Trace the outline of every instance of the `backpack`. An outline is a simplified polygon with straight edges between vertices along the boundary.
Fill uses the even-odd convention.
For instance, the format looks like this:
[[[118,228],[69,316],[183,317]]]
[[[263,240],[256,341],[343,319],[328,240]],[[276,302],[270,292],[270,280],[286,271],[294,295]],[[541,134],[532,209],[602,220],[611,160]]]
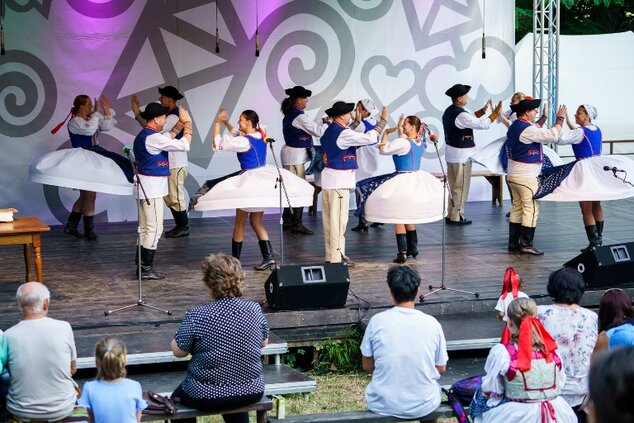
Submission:
[[[469,406],[473,398],[475,393],[482,383],[482,375],[476,375],[457,381],[447,390],[443,389],[443,392],[447,395],[448,402],[452,409],[456,418],[459,423],[468,423],[469,421],[464,408]]]
[[[156,415],[175,414],[177,411],[176,405],[172,399],[159,394],[152,391],[143,391],[142,394],[143,399],[148,403],[148,407],[142,411],[143,414],[152,415]]]

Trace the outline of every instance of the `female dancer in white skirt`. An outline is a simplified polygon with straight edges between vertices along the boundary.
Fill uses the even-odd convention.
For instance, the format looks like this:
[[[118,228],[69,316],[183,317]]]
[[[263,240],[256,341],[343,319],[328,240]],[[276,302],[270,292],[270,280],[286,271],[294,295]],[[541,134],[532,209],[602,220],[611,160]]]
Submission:
[[[255,270],[262,271],[275,268],[276,264],[269,236],[262,222],[264,208],[279,207],[279,192],[277,186],[278,173],[275,167],[266,165],[267,146],[264,131],[260,128],[258,114],[252,110],[246,110],[241,113],[238,123],[239,132],[233,130],[233,126],[229,123],[227,111],[222,108],[214,121],[212,147],[214,151],[220,150],[236,152],[242,170],[220,178],[208,181],[192,198],[190,206],[199,211],[220,210],[236,207],[236,216],[232,241],[232,256],[239,259],[241,252],[247,218],[250,218],[250,223],[256,234],[263,259],[262,264],[254,266]],[[313,187],[304,180],[284,169],[280,169],[292,207],[307,206],[312,204]],[[220,135],[222,123],[232,134]]]
[[[110,107],[108,97],[102,96],[94,104],[88,95],[78,95],[75,99],[70,113],[72,117],[67,125],[72,148],[59,150],[47,154],[30,167],[30,181],[50,185],[79,189],[81,194],[73,205],[64,232],[77,237],[84,237],[89,240],[96,240],[97,236],[94,231],[94,222],[96,191],[120,195],[132,195],[132,168],[127,159],[115,153],[110,152],[98,146],[97,138],[100,132],[110,130],[116,126],[115,112]],[[83,214],[84,233],[79,232],[78,226]],[[55,133],[64,122],[50,132]]]
[[[576,161],[552,170],[547,177],[543,178],[540,190],[535,197],[543,201],[579,201],[586,233],[590,245],[580,251],[590,251],[602,245],[602,236],[604,225],[604,217],[600,200],[612,200],[626,198],[634,196],[634,188],[615,177],[617,173],[610,170],[617,169],[620,173],[634,175],[634,161],[626,157],[615,155],[601,156],[602,138],[601,130],[591,122],[597,118],[597,109],[593,106],[585,104],[579,106],[575,114],[575,121],[578,126],[574,125],[567,115],[567,123],[571,131],[560,135],[560,143],[572,145]]]
[[[418,253],[418,244],[416,224],[436,221],[442,219],[443,184],[431,174],[419,170],[429,128],[415,116],[408,116],[403,121],[402,128],[403,136],[387,143],[387,135],[396,131],[396,127],[384,131],[379,148],[382,155],[392,155],[396,170],[394,173],[365,179],[357,183],[357,189],[361,200],[359,206],[360,212],[369,221],[395,224],[398,253],[393,262],[404,263],[408,256],[416,257]]]

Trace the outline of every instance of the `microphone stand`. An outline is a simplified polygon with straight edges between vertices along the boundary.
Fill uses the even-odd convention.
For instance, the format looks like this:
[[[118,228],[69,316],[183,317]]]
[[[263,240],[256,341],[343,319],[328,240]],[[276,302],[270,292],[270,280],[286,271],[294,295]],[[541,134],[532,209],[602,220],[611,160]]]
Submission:
[[[626,171],[614,168],[610,169],[607,169],[612,171],[615,178],[621,180],[622,182],[631,186],[634,187],[634,184],[626,180],[627,176],[627,172]],[[625,174],[622,178],[617,175],[617,171],[621,171]]]
[[[279,183],[279,212],[280,216],[279,220],[280,232],[280,266],[284,266],[284,243],[283,220],[283,214],[282,191],[283,191],[289,208],[293,209],[292,208],[290,200],[288,196],[287,190],[283,179],[278,161],[275,152],[273,148],[273,143],[277,141],[272,138],[267,138],[266,141],[269,145],[278,175],[276,179],[276,184],[275,188],[278,188]]]
[[[442,223],[441,252],[441,285],[437,286],[429,285],[429,289],[433,291],[419,296],[420,301],[424,302],[425,298],[429,296],[445,290],[473,295],[477,298],[479,298],[479,293],[475,292],[451,288],[447,287],[445,283],[445,244],[447,205],[446,197],[448,193],[452,208],[455,206],[452,194],[448,186],[447,176],[439,152],[437,141],[432,141],[434,144],[436,153],[440,166],[442,174],[443,190],[443,200]]]
[[[139,196],[139,187],[143,195],[143,200],[150,206],[150,202],[139,177],[138,170],[131,157],[129,148],[124,148],[124,152],[132,166],[137,193],[137,197],[139,197],[135,202],[137,206],[137,256],[138,260],[137,267],[137,271],[138,293],[137,302],[135,303],[110,310],[104,312],[104,316],[108,316],[114,313],[137,307],[143,307],[152,309],[168,315],[172,315],[171,310],[162,309],[145,303],[142,296],[141,260],[141,237],[140,214],[141,200]]]

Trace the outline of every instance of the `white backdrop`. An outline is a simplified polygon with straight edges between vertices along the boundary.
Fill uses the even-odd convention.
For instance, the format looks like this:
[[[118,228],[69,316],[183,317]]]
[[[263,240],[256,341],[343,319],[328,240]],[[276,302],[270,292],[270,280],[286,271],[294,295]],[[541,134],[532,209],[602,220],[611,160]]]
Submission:
[[[190,109],[194,122],[194,138],[190,155],[188,190],[191,195],[204,180],[237,170],[238,162],[231,154],[211,155],[210,133],[213,117],[221,105],[227,108],[234,123],[243,109],[255,109],[267,127],[269,135],[282,141],[280,104],[286,87],[303,85],[314,91],[306,113],[317,117],[336,100],[354,101],[368,96],[390,109],[390,124],[394,124],[401,113],[417,114],[442,136],[440,117],[450,101],[443,92],[454,83],[472,84],[471,109],[480,108],[489,97],[507,102],[513,91],[514,0],[487,0],[484,12],[482,0],[294,0],[258,0],[261,54],[255,58],[256,0],[226,0],[219,3],[220,53],[215,54],[215,2],[211,0],[134,1],[130,0],[48,0],[32,1],[4,0],[6,55],[0,57],[0,140],[3,152],[0,169],[0,207],[17,207],[22,215],[36,215],[51,225],[64,221],[77,193],[68,189],[28,183],[28,165],[49,151],[70,147],[65,129],[52,136],[49,130],[66,116],[76,94],[107,95],[118,114],[118,129],[101,135],[100,144],[116,152],[124,145],[130,145],[139,128],[131,116],[130,97],[137,93],[144,104],[158,98],[157,86],[176,85],[186,97],[182,104]],[[132,198],[98,194],[97,221],[137,220]],[[488,183],[475,177],[470,200],[490,199]],[[477,143],[483,145],[506,132],[500,124],[494,130],[476,134]],[[424,169],[438,170],[434,151],[427,151],[424,158]],[[480,59],[484,15],[487,38],[487,60]]]

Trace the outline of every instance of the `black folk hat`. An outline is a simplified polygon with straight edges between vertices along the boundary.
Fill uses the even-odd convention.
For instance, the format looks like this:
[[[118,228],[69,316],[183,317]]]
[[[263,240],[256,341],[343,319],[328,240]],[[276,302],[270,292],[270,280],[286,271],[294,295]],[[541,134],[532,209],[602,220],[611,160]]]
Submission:
[[[289,97],[296,98],[306,98],[311,96],[312,95],[312,91],[307,89],[302,86],[294,86],[293,88],[289,88],[285,90],[285,92]]]
[[[169,107],[164,107],[159,103],[155,102],[147,104],[144,111],[140,113],[140,116],[147,121],[159,116],[165,115],[169,111]]]
[[[445,93],[445,94],[453,99],[462,96],[466,94],[470,91],[471,87],[472,86],[460,84],[455,84],[455,85],[448,89]]]
[[[352,111],[355,107],[355,103],[347,103],[342,101],[338,101],[333,104],[333,106],[325,111],[326,114],[331,117],[335,117],[343,115]]]
[[[185,96],[179,92],[178,89],[172,86],[166,86],[164,87],[159,87],[158,90],[161,95],[171,98],[175,100],[181,100]]]
[[[519,115],[531,110],[539,108],[541,103],[541,99],[533,99],[527,96],[524,100],[510,106],[512,111]]]

